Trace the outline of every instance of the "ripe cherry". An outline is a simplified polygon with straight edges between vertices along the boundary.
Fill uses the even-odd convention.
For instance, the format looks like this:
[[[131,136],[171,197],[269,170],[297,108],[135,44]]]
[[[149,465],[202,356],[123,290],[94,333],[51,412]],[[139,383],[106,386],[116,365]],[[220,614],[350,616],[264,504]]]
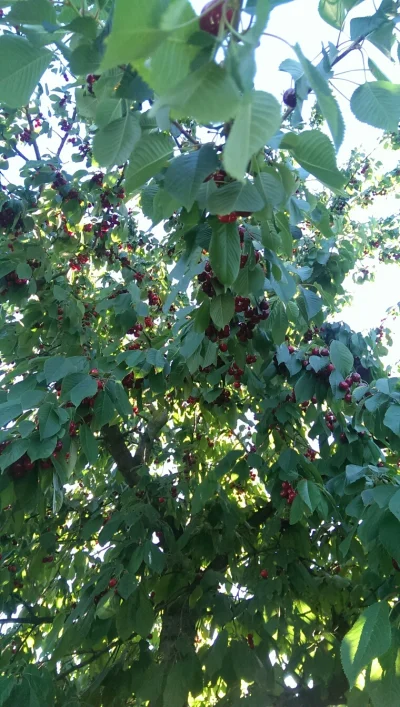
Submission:
[[[9,564],[7,568],[10,573],[15,573],[17,572],[17,568],[16,565],[12,564]]]
[[[348,391],[349,387],[349,384],[345,381],[340,381],[338,386],[341,391]]]
[[[291,108],[295,108],[297,102],[296,93],[295,89],[291,88],[285,91],[283,95],[283,100],[284,104]]]
[[[264,579],[268,579],[269,574],[268,571],[269,570],[263,569],[260,572],[260,577]]]
[[[159,497],[158,500],[159,503],[161,504],[165,503],[165,498],[163,497]]]
[[[227,352],[228,348],[228,346],[225,342],[221,342],[219,345],[219,350],[224,353]]]
[[[351,377],[352,378],[352,382],[357,383],[359,383],[361,380],[361,375],[359,373],[355,372],[354,372]]]
[[[289,345],[288,347],[288,351],[291,355],[292,354],[294,353],[296,349],[291,345]]]
[[[331,363],[329,363],[327,367],[326,366],[326,371],[327,369],[328,373],[332,373],[335,369],[335,366]]]
[[[330,353],[328,348],[322,348],[320,351],[320,355],[325,357],[329,356],[329,352]]]
[[[352,402],[352,396],[350,392],[349,391],[345,394],[344,398],[345,402],[349,403]]]
[[[117,586],[118,580],[115,578],[111,578],[108,585],[110,587],[108,588],[113,588]]]
[[[233,9],[226,6],[226,0],[221,0],[221,2],[216,5],[215,0],[212,0],[203,7],[199,21],[200,29],[214,36],[218,35],[222,19],[225,18],[230,24],[233,16]]]
[[[232,212],[232,213],[224,215],[218,215],[217,217],[220,222],[225,223],[232,223],[236,221],[238,217],[237,213],[236,212]]]

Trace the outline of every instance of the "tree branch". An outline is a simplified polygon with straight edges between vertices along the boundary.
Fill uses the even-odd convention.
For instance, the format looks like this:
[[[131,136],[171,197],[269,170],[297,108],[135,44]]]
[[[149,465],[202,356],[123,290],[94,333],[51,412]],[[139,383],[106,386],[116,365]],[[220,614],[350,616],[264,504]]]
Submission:
[[[65,133],[61,141],[58,149],[56,155],[57,158],[60,158],[61,153],[67,140],[69,136],[69,132],[65,132]],[[75,121],[77,114],[77,110],[75,107],[71,120],[71,124]]]
[[[168,420],[168,415],[167,411],[161,411],[153,415],[146,428],[140,436],[139,443],[133,457],[126,444],[125,436],[117,425],[112,426],[106,425],[101,429],[107,449],[115,461],[119,470],[130,487],[134,486],[139,482],[138,470],[142,464],[147,463],[149,458],[153,442],[156,438]]]
[[[193,137],[178,121],[171,121],[172,123],[188,141],[195,145],[200,145],[199,141],[194,138]]]
[[[29,161],[29,157],[28,159],[23,153],[19,151],[19,150],[16,146],[12,148],[15,153],[25,161]]]
[[[47,617],[32,617],[31,618],[27,617],[12,617],[4,619],[0,619],[0,625],[11,623],[15,623],[35,625],[39,625],[47,623],[53,623],[54,618],[49,616]]]
[[[119,645],[119,641],[108,645],[105,648],[97,652],[89,658],[76,665],[74,665],[59,674],[56,678],[57,681],[63,679],[72,673],[90,664],[109,651],[113,648]]]
[[[29,111],[29,106],[25,107],[25,112],[27,119],[31,135],[33,135],[34,131],[34,127],[33,123],[32,118]],[[37,161],[41,161],[41,155],[36,140],[32,139],[32,143],[34,150]]]

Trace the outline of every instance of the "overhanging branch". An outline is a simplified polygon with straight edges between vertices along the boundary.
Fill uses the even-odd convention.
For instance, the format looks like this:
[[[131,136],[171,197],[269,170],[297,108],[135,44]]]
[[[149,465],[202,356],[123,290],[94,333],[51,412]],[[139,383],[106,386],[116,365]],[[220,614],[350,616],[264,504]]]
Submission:
[[[153,443],[168,420],[168,415],[166,410],[159,412],[154,412],[152,419],[149,421],[147,426],[140,436],[140,440],[135,453],[133,457],[126,444],[125,436],[121,431],[119,427],[106,425],[102,428],[102,432],[107,449],[115,461],[119,470],[130,487],[134,486],[139,482],[138,469],[149,460]]]

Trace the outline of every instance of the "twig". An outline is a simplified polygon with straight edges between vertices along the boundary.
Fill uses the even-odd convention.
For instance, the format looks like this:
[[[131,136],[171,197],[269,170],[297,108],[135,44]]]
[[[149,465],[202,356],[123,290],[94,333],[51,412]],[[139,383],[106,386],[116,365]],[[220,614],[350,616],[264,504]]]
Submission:
[[[34,133],[34,127],[33,123],[32,118],[29,111],[29,106],[25,107],[25,112],[27,119],[31,135]],[[41,161],[41,156],[39,148],[37,144],[36,140],[32,139],[32,143],[37,161]]]
[[[59,147],[57,151],[56,156],[58,158],[60,158],[61,153],[67,140],[69,135],[69,131],[67,132],[66,132],[61,140]],[[75,121],[77,113],[77,109],[75,107],[71,120],[72,124]]]
[[[181,133],[181,134],[185,136],[187,140],[189,140],[192,144],[196,145],[200,145],[199,141],[192,137],[192,135],[177,121],[172,121],[172,123]]]
[[[24,154],[20,152],[18,148],[15,146],[16,147],[12,148],[16,154],[20,157],[25,161],[29,161],[29,157],[28,159]]]
[[[119,643],[113,643],[115,644],[110,644],[103,649],[99,651],[86,660],[76,665],[75,665],[59,674],[56,678],[57,681],[63,679],[72,673],[90,664],[96,660],[102,655],[106,653],[111,649],[119,645]]]

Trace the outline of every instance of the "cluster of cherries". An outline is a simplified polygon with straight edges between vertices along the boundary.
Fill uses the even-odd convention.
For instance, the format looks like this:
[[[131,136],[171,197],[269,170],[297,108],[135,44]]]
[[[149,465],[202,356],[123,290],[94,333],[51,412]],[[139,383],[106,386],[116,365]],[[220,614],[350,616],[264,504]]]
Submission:
[[[84,254],[78,254],[76,258],[77,259],[70,259],[69,264],[71,270],[76,271],[81,271],[81,266],[85,264],[89,261],[89,256]]]
[[[297,495],[296,491],[294,489],[290,483],[286,481],[285,480],[282,484],[282,489],[280,493],[281,498],[286,498],[287,500],[288,505],[291,505]]]
[[[315,461],[316,455],[317,457],[317,452],[313,449],[310,447],[308,447],[307,451],[306,451],[304,456],[310,460],[311,461]]]
[[[22,278],[21,278],[17,275],[16,271],[9,272],[6,276],[7,285],[10,286],[15,285],[20,286],[25,285],[28,283],[28,279]]]
[[[32,134],[30,129],[29,128],[25,128],[18,136],[21,142],[25,143],[29,143],[31,142]]]
[[[158,294],[153,291],[154,290],[149,289],[147,293],[148,297],[148,302],[150,306],[160,306],[161,304],[161,300]]]

